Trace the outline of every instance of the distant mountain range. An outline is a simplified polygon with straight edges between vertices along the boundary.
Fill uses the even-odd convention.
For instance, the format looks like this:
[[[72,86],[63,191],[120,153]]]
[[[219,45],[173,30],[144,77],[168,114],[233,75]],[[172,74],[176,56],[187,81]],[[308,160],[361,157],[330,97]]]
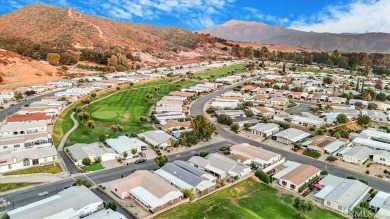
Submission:
[[[390,34],[386,33],[375,33],[355,34],[345,33],[341,34],[329,33],[306,32],[277,26],[270,26],[262,23],[233,20],[231,20],[221,25],[197,32],[204,33],[208,33],[214,36],[230,40],[249,42],[255,42],[283,44],[299,46],[303,46],[315,48],[327,51],[339,50],[345,52],[358,52],[381,53],[390,53]]]

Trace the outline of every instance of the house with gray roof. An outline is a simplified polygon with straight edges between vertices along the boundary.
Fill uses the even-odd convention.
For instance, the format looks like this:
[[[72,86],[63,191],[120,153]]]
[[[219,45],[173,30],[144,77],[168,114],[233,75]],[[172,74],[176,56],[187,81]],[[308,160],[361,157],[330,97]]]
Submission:
[[[282,131],[272,136],[276,137],[276,141],[286,144],[291,144],[305,140],[305,139],[311,135],[311,134],[308,133],[298,129],[293,128],[289,128],[287,129]]]
[[[93,162],[94,162],[99,159],[102,163],[103,162],[116,159],[116,155],[115,151],[110,148],[104,146],[99,143],[95,142],[96,143],[85,144],[87,143],[77,143],[66,148],[65,150],[73,162],[78,166],[83,165],[82,162],[83,159],[88,158]]]
[[[390,153],[389,151],[381,150],[374,150],[370,155],[373,161],[376,163],[387,166],[390,166]]]
[[[387,202],[390,204],[390,194],[385,192],[379,191],[375,196],[369,203],[370,205],[370,209],[374,211],[374,212],[378,212],[382,207],[384,207]],[[390,211],[390,208],[389,209]]]
[[[353,147],[343,153],[342,157],[345,162],[353,163],[355,164],[362,165],[365,161],[369,159],[370,155],[373,151],[373,150],[367,147],[361,146],[356,146],[354,147]]]
[[[274,134],[278,133],[280,129],[280,125],[273,123],[257,123],[256,125],[249,127],[250,132],[255,135],[259,135],[263,137],[268,137],[273,135]]]
[[[189,189],[191,190],[193,194],[204,192],[208,192],[215,186],[216,182],[216,178],[210,174],[191,165],[186,162],[177,160],[172,163],[168,163],[159,169],[153,172],[176,187],[182,190]]]
[[[325,206],[333,209],[344,214],[350,214],[356,206],[357,206],[367,198],[371,189],[371,187],[357,180],[347,179],[342,178],[332,175],[328,175],[318,183],[323,187],[319,192],[314,195],[316,200]]]
[[[172,136],[161,130],[151,130],[153,131],[148,131],[138,134],[139,139],[140,138],[144,138],[145,141],[150,144],[154,147],[157,148],[161,148],[163,149],[169,146],[170,146],[171,141],[174,140],[173,136]]]
[[[204,170],[218,177],[219,180],[229,177],[235,178],[241,178],[246,175],[250,173],[251,171],[250,167],[246,165],[233,160],[217,153],[212,153],[214,154],[210,154],[204,158],[199,156],[193,156],[188,162],[192,165],[199,169]]]
[[[113,138],[109,139],[106,140],[107,145],[117,152],[122,158],[126,152],[127,154],[127,158],[131,158],[138,154],[142,149],[142,147],[147,147],[148,145],[144,142],[140,140],[137,138],[130,138],[126,136],[118,136],[117,138]],[[132,152],[136,152],[135,154]]]
[[[7,212],[8,216],[12,219],[40,218],[64,218],[69,219],[82,218],[100,211],[104,209],[103,202],[99,197],[90,190],[84,186],[73,186],[58,193],[58,194],[44,199]]]

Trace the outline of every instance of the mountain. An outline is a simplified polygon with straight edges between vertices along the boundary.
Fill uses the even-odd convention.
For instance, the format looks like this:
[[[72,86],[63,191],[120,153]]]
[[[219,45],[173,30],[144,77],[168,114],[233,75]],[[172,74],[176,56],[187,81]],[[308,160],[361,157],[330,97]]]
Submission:
[[[4,81],[0,85],[0,90],[13,89],[19,87],[34,85],[57,80],[66,75],[64,71],[46,63],[40,62],[27,57],[22,56],[10,51],[0,50],[0,75]]]
[[[354,34],[345,33],[341,34],[308,32],[285,28],[278,26],[270,26],[262,23],[232,20],[218,26],[200,31],[200,33],[206,33],[229,40],[249,42],[276,43],[291,45],[312,47],[327,51],[339,50],[345,52],[390,53],[390,34],[386,33],[376,33]]]
[[[101,17],[91,16],[70,8],[61,8],[48,5],[30,5],[0,17],[0,36],[5,37],[16,37],[31,40],[34,42],[52,42],[61,47],[84,48],[109,48],[113,46],[123,48],[127,48],[132,52],[139,52],[143,54],[152,55],[154,59],[168,59],[176,56],[180,56],[180,52],[194,52],[198,55],[218,54],[221,50],[214,48],[212,39],[199,34],[195,34],[178,27],[169,27],[163,28],[151,25],[139,24],[123,22],[119,22]]]

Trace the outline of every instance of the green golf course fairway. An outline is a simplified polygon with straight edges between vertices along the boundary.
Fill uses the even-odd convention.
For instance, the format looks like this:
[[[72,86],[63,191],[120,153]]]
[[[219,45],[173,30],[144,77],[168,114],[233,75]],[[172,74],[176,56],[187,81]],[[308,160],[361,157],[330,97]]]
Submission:
[[[113,119],[117,117],[117,113],[112,111],[101,111],[99,110],[94,112],[90,115],[94,118],[97,119],[106,120]]]
[[[245,219],[249,218],[270,219],[297,219],[302,218],[299,211],[294,208],[293,205],[294,196],[285,194],[265,184],[259,182],[254,179],[250,178],[228,188],[224,189],[200,200],[190,203],[186,203],[159,215],[155,218],[163,219],[182,218],[191,219],[207,218],[220,219],[236,219],[240,218]],[[304,214],[304,218],[311,219],[317,218],[326,219],[331,219],[344,218],[340,215],[314,206],[313,210]]]

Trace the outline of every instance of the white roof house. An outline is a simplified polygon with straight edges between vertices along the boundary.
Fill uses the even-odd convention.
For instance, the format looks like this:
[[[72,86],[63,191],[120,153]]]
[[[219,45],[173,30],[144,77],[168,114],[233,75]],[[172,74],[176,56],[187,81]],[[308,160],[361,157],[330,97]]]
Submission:
[[[73,186],[60,192],[56,195],[52,196],[36,202],[31,203],[22,207],[12,210],[7,213],[11,219],[41,218],[57,218],[68,219],[81,218],[95,213],[103,209],[104,209],[103,200],[101,199],[89,189],[83,186]]]
[[[6,151],[0,152],[0,173],[8,172],[26,168],[32,167],[36,165],[41,165],[57,161],[57,150],[53,146],[49,147],[33,148],[21,150]]]
[[[390,151],[390,133],[383,132],[376,129],[371,128],[367,128],[369,129],[364,130],[352,141],[352,145],[357,146],[365,146],[374,149],[385,150]]]
[[[315,195],[315,197],[320,200],[322,204],[328,207],[345,214],[348,214],[368,196],[371,189],[371,187],[357,180],[346,179],[331,175],[328,175],[318,183],[325,187]]]
[[[300,125],[317,128],[319,128],[325,124],[325,121],[323,120],[318,120],[301,116],[297,115],[290,115],[291,123],[295,124]]]
[[[102,162],[116,159],[116,155],[114,151],[112,149],[99,144],[100,143],[93,143],[89,144],[81,143],[77,143],[75,144],[70,146],[65,149],[69,155],[76,165],[82,165],[82,161],[84,158],[88,158],[93,162],[100,158]]]
[[[370,208],[376,212],[380,209],[388,202],[390,203],[390,194],[382,191],[378,191],[378,192],[375,196],[369,203],[370,204]]]
[[[350,148],[350,149],[343,153],[343,160],[347,162],[361,165],[369,158],[373,151],[373,150],[367,147],[361,146],[357,146]]]
[[[387,116],[384,112],[376,110],[361,110],[362,115],[364,115],[369,116],[372,120],[377,121],[386,121],[384,122],[388,121]]]
[[[387,166],[390,166],[390,153],[389,151],[381,150],[374,150],[370,155],[372,158],[373,162]]]
[[[288,129],[281,131],[274,135],[275,136],[277,141],[282,143],[289,144],[298,142],[303,140],[311,135],[311,134],[308,133],[298,129],[292,128],[288,128]]]
[[[165,125],[167,120],[171,120],[184,121],[186,117],[184,114],[185,113],[180,113],[170,112],[168,113],[154,114],[155,118],[159,121],[161,125]]]
[[[181,199],[183,195],[180,190],[174,187],[169,183],[164,180],[157,175],[145,170],[138,170],[131,174],[127,177],[109,182],[111,191],[117,196],[122,199],[129,198],[129,197],[137,200],[137,202],[142,204],[146,208],[152,211],[169,203],[172,203]]]
[[[191,189],[194,195],[198,192],[202,192],[208,190],[216,185],[216,178],[210,174],[203,171],[193,166],[186,162],[177,160],[172,163],[168,163],[159,169],[153,172],[170,183],[175,186],[182,190],[187,189]]]
[[[214,154],[210,154],[205,158],[198,156],[193,156],[188,162],[192,165],[200,169],[211,173],[217,175],[219,179],[223,179],[229,176],[236,178],[240,178],[250,173],[251,171],[250,167],[244,164],[235,161],[231,159],[216,153],[212,153]]]
[[[230,157],[235,160],[240,159],[242,163],[249,165],[254,162],[259,168],[263,169],[283,159],[283,157],[279,154],[263,149],[259,147],[256,147],[246,143],[240,143],[242,144],[237,144],[230,147],[230,153],[234,156]],[[233,158],[236,154],[237,158]]]
[[[47,122],[45,121],[29,121],[27,122],[18,122],[8,123],[0,127],[0,137],[4,137],[17,135],[32,134],[32,133],[45,132],[47,131]]]
[[[130,138],[126,136],[119,136],[119,137],[111,139],[107,139],[106,141],[107,145],[111,147],[114,150],[120,155],[123,156],[123,155],[125,151],[128,155],[128,157],[130,157],[135,156],[132,154],[132,150],[135,149],[137,150],[137,154],[141,151],[141,147],[146,146],[144,147],[148,146],[147,144],[137,138]]]
[[[280,128],[281,127],[277,124],[273,123],[258,123],[255,125],[250,127],[249,130],[251,130],[251,133],[254,134],[260,135],[264,137],[268,137],[273,135],[279,132]]]
[[[170,146],[170,141],[175,139],[172,136],[161,130],[151,130],[153,131],[148,131],[138,134],[138,137],[141,138],[143,137],[144,138],[146,142],[150,143],[152,146],[160,148],[165,148],[169,146]]]

